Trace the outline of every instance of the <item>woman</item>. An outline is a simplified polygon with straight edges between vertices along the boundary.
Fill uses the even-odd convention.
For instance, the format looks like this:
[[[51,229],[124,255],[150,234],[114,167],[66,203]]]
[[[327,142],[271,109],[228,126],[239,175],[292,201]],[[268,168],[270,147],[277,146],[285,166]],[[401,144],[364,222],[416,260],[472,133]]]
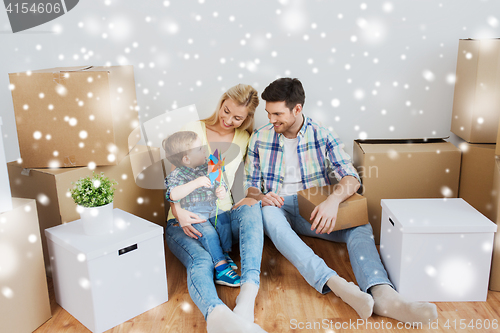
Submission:
[[[263,228],[261,210],[261,203],[247,197],[232,207],[231,196],[226,196],[218,208],[222,211],[231,211],[231,226],[234,245],[239,241],[241,261],[241,290],[236,302],[236,306],[232,312],[218,297],[213,280],[213,268],[212,258],[196,239],[203,235],[190,224],[204,222],[197,215],[181,208],[178,203],[172,205],[168,216],[165,236],[168,247],[187,269],[188,290],[192,299],[203,314],[207,322],[207,332],[212,333],[237,332],[264,332],[258,325],[254,324],[254,305],[260,282],[260,271],[263,243]],[[223,94],[213,115],[195,124],[189,124],[182,129],[195,131],[213,154],[216,148],[222,153],[222,158],[230,155],[236,157],[226,163],[224,175],[227,185],[231,188],[239,165],[243,162],[254,121],[254,112],[259,103],[257,91],[252,86],[239,84],[231,88]]]

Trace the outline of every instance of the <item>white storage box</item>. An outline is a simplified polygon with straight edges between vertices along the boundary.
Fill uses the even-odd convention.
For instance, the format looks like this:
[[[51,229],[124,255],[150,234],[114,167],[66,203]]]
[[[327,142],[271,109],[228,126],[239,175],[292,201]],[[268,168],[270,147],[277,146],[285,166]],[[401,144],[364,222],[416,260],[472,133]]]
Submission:
[[[381,257],[390,279],[400,294],[411,301],[443,301],[447,302],[458,301],[486,301],[491,261],[493,240],[497,226],[462,199],[381,199],[382,210],[381,241],[380,247]]]
[[[51,228],[45,230],[53,272],[54,289],[57,303],[93,332],[103,332],[161,304],[168,300],[163,237],[163,228],[119,209],[113,209],[115,231],[111,234],[99,236],[84,235],[82,221],[78,220]]]

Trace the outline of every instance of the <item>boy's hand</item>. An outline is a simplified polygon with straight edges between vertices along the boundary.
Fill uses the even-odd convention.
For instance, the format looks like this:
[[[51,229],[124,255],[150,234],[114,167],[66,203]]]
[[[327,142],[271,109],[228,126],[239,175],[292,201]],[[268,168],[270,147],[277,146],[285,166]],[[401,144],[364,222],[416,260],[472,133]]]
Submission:
[[[216,189],[216,194],[217,198],[221,199],[221,200],[225,198],[226,194],[226,190],[225,190],[224,186],[221,186]]]
[[[194,180],[195,184],[196,184],[196,188],[205,187],[209,188],[213,186],[212,185],[210,179],[206,176],[202,176]]]

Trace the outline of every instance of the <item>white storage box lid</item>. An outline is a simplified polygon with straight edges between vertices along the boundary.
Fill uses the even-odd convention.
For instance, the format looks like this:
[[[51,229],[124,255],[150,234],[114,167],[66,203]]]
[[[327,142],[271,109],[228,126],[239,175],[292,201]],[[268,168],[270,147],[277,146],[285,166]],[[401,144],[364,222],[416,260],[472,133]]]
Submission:
[[[448,198],[444,199],[382,199],[381,202],[382,209],[386,211],[391,221],[404,233],[469,233],[496,232],[498,226],[483,215],[461,198]]]
[[[84,254],[87,261],[106,255],[150,239],[158,235],[163,235],[163,227],[116,208],[113,209],[114,225],[114,232],[105,235],[93,236],[86,235],[83,230],[82,220],[78,220],[64,224],[51,228],[45,230],[46,237],[51,241],[77,255]]]

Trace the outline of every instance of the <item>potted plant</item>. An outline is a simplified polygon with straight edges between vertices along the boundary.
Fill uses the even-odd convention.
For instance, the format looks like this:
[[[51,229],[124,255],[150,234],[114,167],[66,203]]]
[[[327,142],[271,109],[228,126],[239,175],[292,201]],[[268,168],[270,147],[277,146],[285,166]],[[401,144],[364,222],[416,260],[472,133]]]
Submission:
[[[78,205],[77,210],[80,214],[81,219],[83,223],[85,233],[89,235],[100,235],[108,233],[113,230],[113,201],[115,189],[113,186],[117,185],[116,181],[110,179],[103,174],[105,173],[97,174],[94,171],[92,177],[88,176],[81,179],[73,183],[75,187],[69,190],[74,201]]]

